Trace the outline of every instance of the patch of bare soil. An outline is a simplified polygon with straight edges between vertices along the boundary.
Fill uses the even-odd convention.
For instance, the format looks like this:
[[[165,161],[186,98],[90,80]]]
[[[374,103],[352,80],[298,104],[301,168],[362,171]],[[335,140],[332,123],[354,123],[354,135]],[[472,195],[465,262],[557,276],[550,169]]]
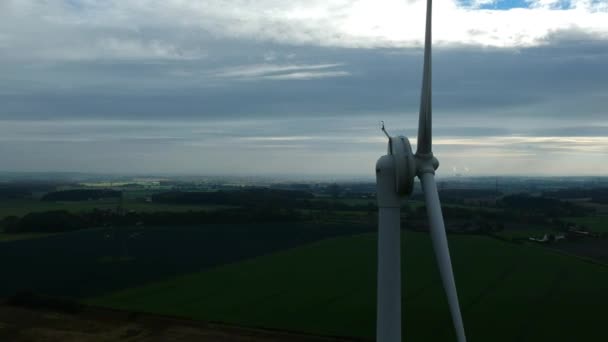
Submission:
[[[82,307],[74,312],[68,312],[45,307],[18,306],[5,304],[0,304],[0,341],[23,342],[114,342],[118,341],[133,342],[189,341],[238,342],[242,341],[255,342],[293,341],[300,342],[343,341],[365,341],[361,339],[311,335],[286,331],[238,327],[224,324],[196,321],[167,316],[138,313],[94,307]]]

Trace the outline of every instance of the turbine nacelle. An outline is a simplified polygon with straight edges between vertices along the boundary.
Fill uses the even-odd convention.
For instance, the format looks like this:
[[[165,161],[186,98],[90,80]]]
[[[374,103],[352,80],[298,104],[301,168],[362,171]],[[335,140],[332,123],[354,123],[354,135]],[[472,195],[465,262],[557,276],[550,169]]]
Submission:
[[[377,173],[384,169],[384,173],[389,172],[394,173],[394,190],[399,197],[412,195],[414,184],[414,178],[425,173],[430,173],[434,174],[439,165],[438,159],[434,157],[432,153],[423,155],[419,154],[414,154],[408,138],[404,136],[391,136],[387,134],[388,142],[387,155],[379,159],[376,168]],[[382,130],[386,133],[383,126]]]

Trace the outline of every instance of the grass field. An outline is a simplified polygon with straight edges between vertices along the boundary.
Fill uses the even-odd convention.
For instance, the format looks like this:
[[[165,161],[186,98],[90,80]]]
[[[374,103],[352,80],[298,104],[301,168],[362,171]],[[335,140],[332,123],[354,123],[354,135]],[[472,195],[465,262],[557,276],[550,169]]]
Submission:
[[[553,228],[549,226],[536,225],[532,224],[520,225],[515,226],[507,224],[504,230],[492,233],[492,234],[503,238],[510,239],[528,239],[529,237],[533,237],[542,238],[544,234],[556,234]]]
[[[373,233],[351,237],[334,238],[286,251],[168,280],[89,299],[90,303],[113,307],[227,322],[250,326],[260,326],[304,331],[313,333],[373,337],[375,324],[376,237]],[[477,236],[450,236],[450,243],[466,328],[470,341],[596,341],[605,338],[605,309],[608,303],[608,268],[542,249],[512,244]],[[411,341],[454,341],[447,305],[432,256],[430,240],[426,234],[407,232],[403,241],[404,299],[404,339]]]
[[[568,222],[573,222],[585,226],[589,229],[593,231],[600,232],[608,232],[608,216],[589,216],[585,217],[568,217],[563,219]]]
[[[42,238],[49,236],[54,235],[53,233],[47,233],[49,234],[43,233],[14,233],[8,234],[4,233],[0,233],[0,242],[7,241],[12,241],[29,239]]]

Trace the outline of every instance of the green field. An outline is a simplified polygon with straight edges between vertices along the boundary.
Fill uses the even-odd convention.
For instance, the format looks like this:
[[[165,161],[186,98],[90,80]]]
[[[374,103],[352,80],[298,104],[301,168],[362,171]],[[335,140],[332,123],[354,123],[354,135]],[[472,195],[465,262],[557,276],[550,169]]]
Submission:
[[[568,217],[563,219],[568,222],[573,222],[577,224],[583,225],[592,231],[599,232],[608,232],[608,216],[589,216],[585,217]]]
[[[324,201],[335,202],[345,204],[351,206],[360,206],[371,205],[376,208],[377,204],[376,199],[354,198],[336,198],[338,199],[318,197],[320,198],[313,199],[313,201]],[[414,210],[424,205],[424,201],[408,199],[405,203],[413,210]],[[470,206],[463,206],[468,208]]]
[[[9,234],[3,233],[0,232],[0,242],[7,241],[11,241],[22,240],[27,239],[42,238],[53,235],[52,233],[47,234],[43,233],[13,233]]]
[[[125,309],[144,311],[245,325],[295,330],[323,334],[373,337],[375,324],[376,234],[367,234],[326,240],[298,248],[175,278],[90,299],[89,303]],[[450,236],[450,244],[465,324],[469,341],[596,341],[605,338],[605,310],[608,299],[608,268],[542,249],[513,244],[478,236]],[[454,341],[447,305],[432,255],[430,241],[427,234],[407,232],[403,241],[404,301],[404,339],[411,341]]]
[[[551,227],[531,225],[523,229],[507,229],[500,231],[492,233],[493,235],[504,238],[513,240],[518,239],[528,239],[529,237],[533,237],[542,238],[544,234],[555,234],[555,232]]]

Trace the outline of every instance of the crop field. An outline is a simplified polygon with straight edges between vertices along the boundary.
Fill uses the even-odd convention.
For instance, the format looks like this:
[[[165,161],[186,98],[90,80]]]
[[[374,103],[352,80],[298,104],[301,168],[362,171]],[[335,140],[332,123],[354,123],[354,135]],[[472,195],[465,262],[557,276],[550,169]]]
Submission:
[[[89,298],[90,303],[112,307],[254,326],[268,327],[334,335],[373,337],[375,322],[376,234],[365,234],[352,237],[338,237],[280,252],[177,277],[167,280]],[[449,237],[465,325],[470,341],[596,341],[605,338],[605,309],[608,302],[608,267],[540,248],[508,243],[484,237],[459,235]],[[403,242],[404,299],[404,339],[411,341],[454,341],[449,313],[435,264],[428,235],[421,233],[406,232]]]
[[[19,240],[32,239],[48,237],[48,236],[55,235],[52,233],[47,233],[49,234],[41,233],[20,233],[8,234],[0,233],[0,242],[7,241],[15,241]]]
[[[542,238],[544,234],[556,233],[551,226],[546,226],[535,224],[505,224],[503,230],[498,232],[494,232],[493,235],[508,239],[528,239],[529,237],[533,237]]]
[[[583,202],[579,204],[589,208],[593,208],[596,212],[597,214],[604,215],[604,216],[608,215],[608,204],[603,204],[592,202]]]
[[[84,298],[185,274],[274,252],[317,241],[324,238],[366,231],[370,231],[370,227],[347,225],[317,225],[302,223],[277,223],[273,224],[226,224],[179,227],[135,227],[118,230],[111,228],[89,229],[34,238],[0,242],[0,267],[2,274],[0,285],[0,297],[9,296],[19,291],[28,290],[43,294],[76,298]]]
[[[564,220],[576,223],[585,226],[589,229],[596,232],[608,232],[608,216],[602,216],[596,215],[598,216],[576,217],[572,217],[564,218]]]
[[[554,233],[550,230],[546,229],[532,229],[529,231],[511,231],[507,230],[499,232],[493,233],[493,235],[510,240],[522,240],[522,239],[526,240],[530,237],[541,238],[545,235],[543,234]]]
[[[565,243],[556,243],[548,247],[553,249],[583,258],[586,258],[603,263],[608,264],[608,240],[604,239],[581,239],[576,241],[572,241]]]

